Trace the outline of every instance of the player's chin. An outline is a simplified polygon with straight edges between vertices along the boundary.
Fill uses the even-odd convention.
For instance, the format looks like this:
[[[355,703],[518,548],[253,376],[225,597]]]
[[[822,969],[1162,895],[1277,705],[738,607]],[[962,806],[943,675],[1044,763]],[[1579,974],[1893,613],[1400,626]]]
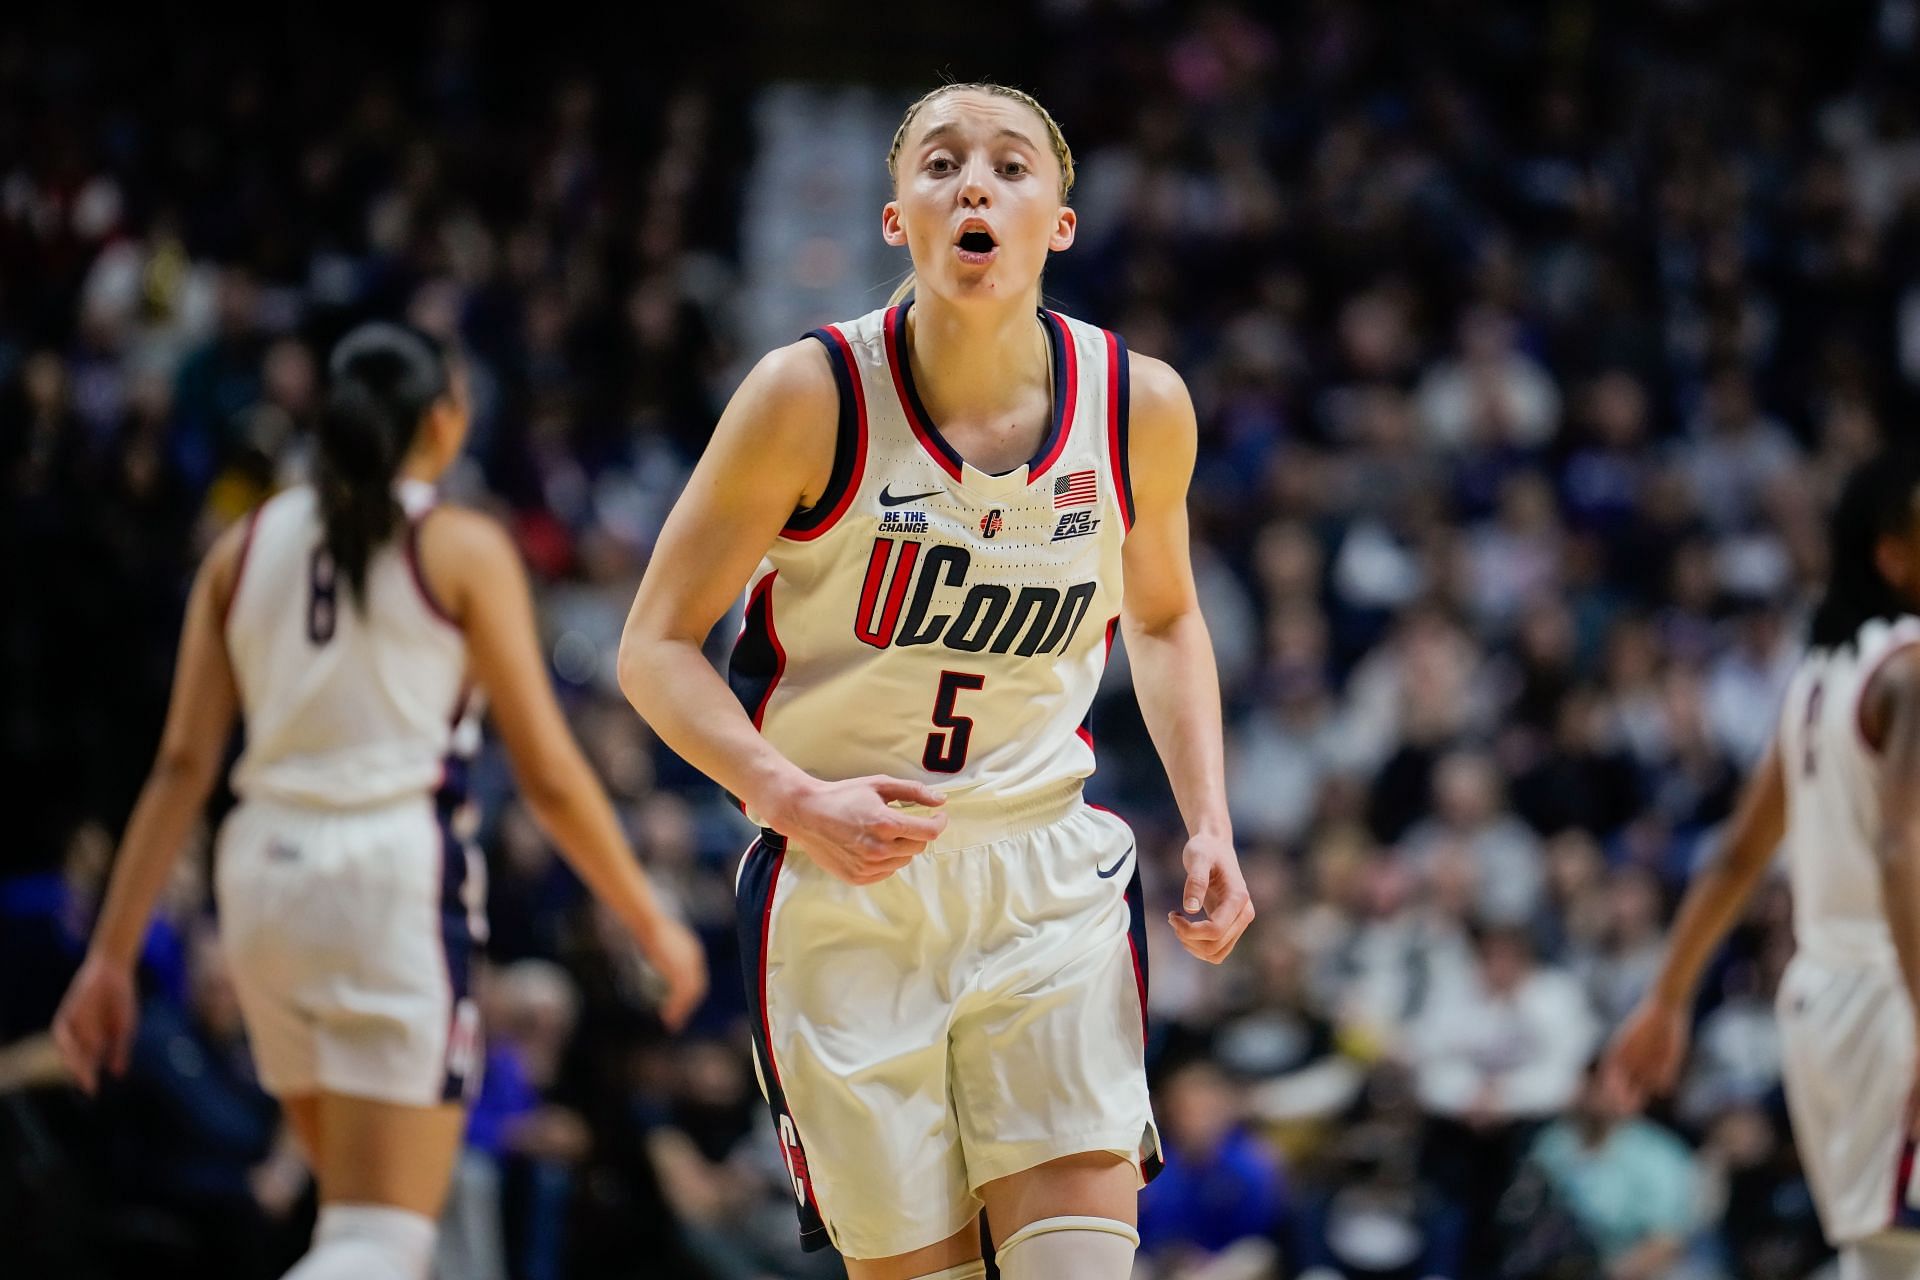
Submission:
[[[1017,275],[1005,257],[1003,249],[996,249],[984,263],[953,261],[942,275],[943,294],[954,301],[991,301],[1014,296],[1018,291],[1011,283]]]

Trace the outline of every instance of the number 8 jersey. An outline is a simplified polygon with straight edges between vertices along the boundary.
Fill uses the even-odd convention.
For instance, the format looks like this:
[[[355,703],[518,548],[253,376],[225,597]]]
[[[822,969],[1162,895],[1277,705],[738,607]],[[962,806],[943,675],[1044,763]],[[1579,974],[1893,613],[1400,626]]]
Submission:
[[[1051,418],[1040,448],[1026,464],[996,476],[971,467],[944,439],[916,393],[905,344],[909,303],[809,333],[824,347],[840,392],[835,465],[826,491],[813,506],[794,514],[752,577],[728,675],[734,692],[767,739],[805,770],[829,781],[878,773],[926,781],[950,795],[1006,802],[1069,785],[1094,771],[1093,740],[1086,721],[1111,645],[1122,599],[1122,546],[1133,516],[1127,469],[1129,382],[1126,347],[1116,335],[1048,311],[1038,315],[1050,347],[1053,388]]]
[[[310,486],[293,487],[267,500],[251,517],[223,629],[244,713],[246,744],[231,780],[241,798],[337,809],[363,808],[423,794],[457,805],[464,797],[465,761],[479,744],[479,698],[469,684],[465,635],[433,599],[419,570],[414,543],[418,522],[435,502],[431,485],[403,480],[394,491],[408,519],[368,561],[364,604],[327,555],[316,494]]]

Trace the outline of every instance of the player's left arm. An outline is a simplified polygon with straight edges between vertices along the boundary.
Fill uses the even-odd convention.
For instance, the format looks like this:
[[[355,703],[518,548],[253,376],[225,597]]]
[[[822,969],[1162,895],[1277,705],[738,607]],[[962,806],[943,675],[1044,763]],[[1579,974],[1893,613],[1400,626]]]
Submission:
[[[1124,545],[1125,591],[1121,622],[1138,701],[1190,835],[1182,857],[1187,875],[1179,911],[1170,913],[1172,928],[1190,953],[1215,964],[1225,959],[1255,916],[1234,851],[1226,796],[1221,696],[1211,639],[1199,605],[1191,563],[1186,499],[1197,451],[1197,425],[1191,401],[1180,377],[1160,360],[1133,354],[1130,366],[1131,388],[1129,462],[1135,519]]]
[[[1878,742],[1883,767],[1881,841],[1878,849],[1884,910],[1907,996],[1916,1018],[1920,1020],[1920,651],[1909,647],[1887,661],[1865,691],[1866,730],[1869,740]],[[1906,1125],[1909,1136],[1920,1136],[1920,1078],[1916,1078],[1909,1098]]]
[[[1609,1084],[1625,1090],[1634,1103],[1672,1090],[1689,1046],[1691,1009],[1702,971],[1741,915],[1785,835],[1787,824],[1786,783],[1778,740],[1774,741],[1748,782],[1727,825],[1719,853],[1690,883],[1671,928],[1666,953],[1654,982],[1622,1025],[1606,1052]]]

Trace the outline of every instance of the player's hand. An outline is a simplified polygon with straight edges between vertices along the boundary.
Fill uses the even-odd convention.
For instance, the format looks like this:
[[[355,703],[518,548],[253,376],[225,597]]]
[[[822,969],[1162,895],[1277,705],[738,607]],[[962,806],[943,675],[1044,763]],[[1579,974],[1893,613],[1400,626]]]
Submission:
[[[1182,854],[1186,875],[1179,911],[1171,912],[1168,917],[1175,934],[1191,954],[1216,965],[1225,960],[1256,915],[1229,839],[1211,835],[1190,837]]]
[[[89,954],[60,1004],[53,1023],[53,1037],[63,1063],[85,1093],[95,1094],[103,1066],[115,1076],[125,1073],[137,1024],[137,1002],[132,968]]]
[[[1640,1002],[1620,1028],[1607,1050],[1602,1070],[1624,1088],[1626,1097],[1636,1109],[1650,1097],[1662,1095],[1673,1089],[1689,1045],[1690,1034],[1686,1012],[1651,995]]]
[[[678,1032],[702,1002],[708,990],[708,974],[704,948],[692,930],[678,919],[663,913],[648,929],[638,935],[640,949],[663,983],[665,990],[660,1002],[659,1015],[669,1030]]]
[[[774,827],[833,877],[854,885],[870,885],[886,879],[918,855],[946,828],[944,814],[918,814],[892,807],[895,800],[934,808],[944,804],[944,796],[925,784],[883,776],[870,776],[837,782],[815,782],[796,795],[774,820]]]

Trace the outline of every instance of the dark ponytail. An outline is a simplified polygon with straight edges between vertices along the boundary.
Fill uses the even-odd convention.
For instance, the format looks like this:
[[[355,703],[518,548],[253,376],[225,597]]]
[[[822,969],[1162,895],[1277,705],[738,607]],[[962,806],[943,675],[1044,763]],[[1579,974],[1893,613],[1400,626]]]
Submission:
[[[1891,619],[1916,611],[1915,603],[1907,600],[1880,574],[1876,551],[1881,538],[1908,534],[1920,513],[1915,504],[1920,495],[1920,447],[1905,442],[1887,447],[1852,471],[1835,506],[1829,526],[1829,583],[1810,626],[1809,643],[1814,648],[1835,648],[1850,644],[1863,624],[1874,619]]]
[[[366,573],[373,555],[399,528],[403,516],[393,492],[394,479],[429,407],[448,390],[447,361],[438,343],[419,331],[395,323],[375,322],[356,327],[336,347],[329,363],[330,391],[318,426],[315,480],[329,554],[364,608]]]

